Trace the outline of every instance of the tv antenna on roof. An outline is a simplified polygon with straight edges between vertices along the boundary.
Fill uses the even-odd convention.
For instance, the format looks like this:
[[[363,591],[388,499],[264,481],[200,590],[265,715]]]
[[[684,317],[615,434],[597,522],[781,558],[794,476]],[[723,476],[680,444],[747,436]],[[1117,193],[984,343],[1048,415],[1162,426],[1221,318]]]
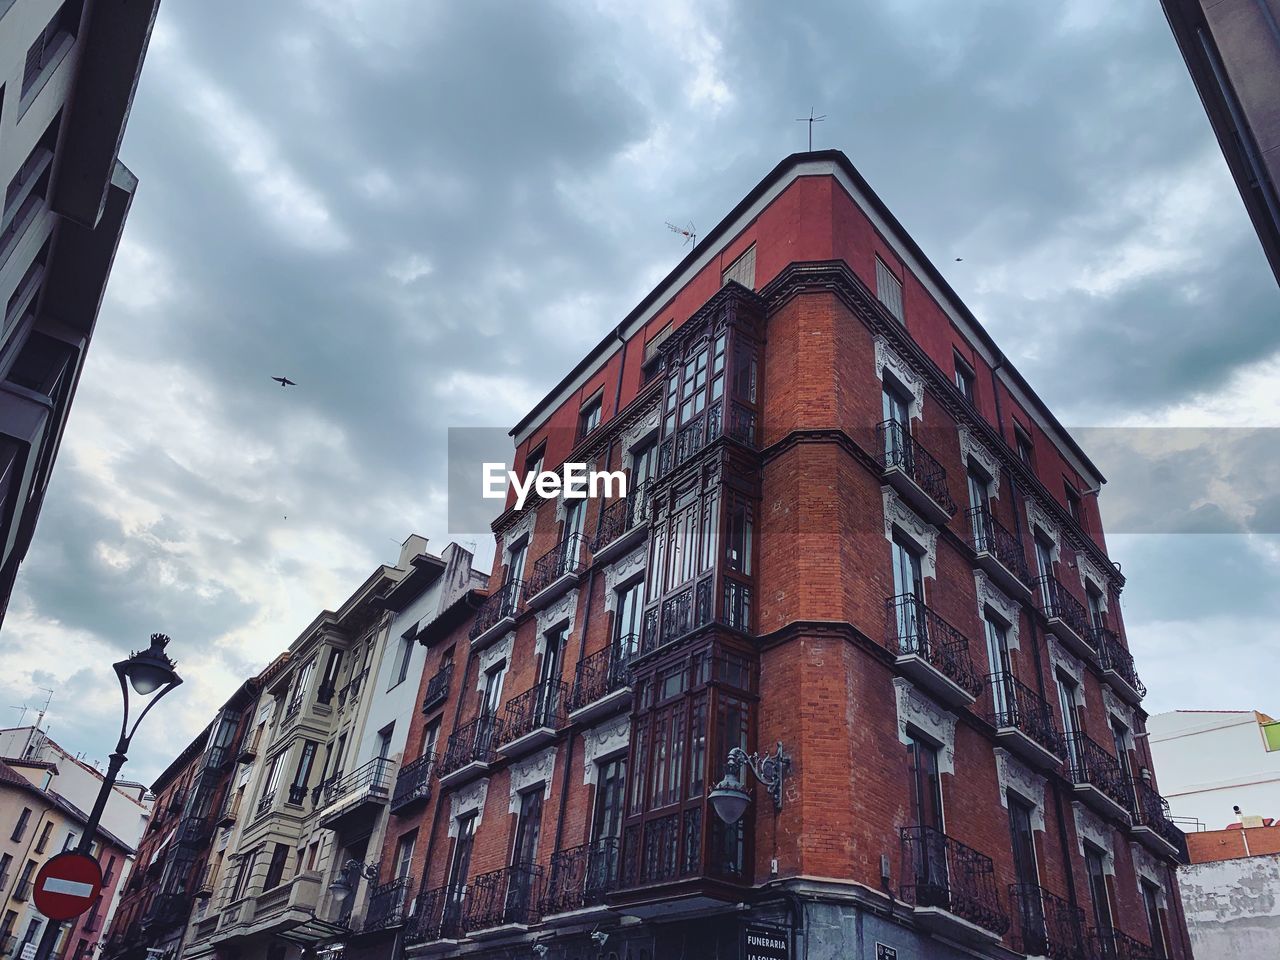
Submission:
[[[696,228],[691,220],[686,227],[680,227],[668,221],[665,226],[673,232],[684,237],[686,242],[683,245],[691,244],[695,246],[697,241],[696,234]]]
[[[813,124],[819,122],[823,122],[827,119],[827,115],[819,115],[815,116],[812,107],[810,114],[807,118],[796,118],[796,122],[806,122],[808,125],[808,149],[811,153],[813,149],[812,139]]]

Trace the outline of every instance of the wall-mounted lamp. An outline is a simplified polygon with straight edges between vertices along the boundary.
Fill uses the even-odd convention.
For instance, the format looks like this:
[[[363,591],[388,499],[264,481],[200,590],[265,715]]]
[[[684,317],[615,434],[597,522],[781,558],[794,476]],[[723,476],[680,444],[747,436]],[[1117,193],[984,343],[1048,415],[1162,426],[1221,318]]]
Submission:
[[[773,755],[746,754],[741,748],[735,747],[731,749],[727,758],[725,776],[708,795],[713,808],[722,821],[729,825],[735,824],[742,816],[751,800],[745,788],[741,772],[744,765],[752,772],[769,793],[774,802],[775,810],[781,810],[783,805],[783,784],[792,759],[785,753],[780,740]]]
[[[337,876],[330,884],[328,888],[329,893],[337,903],[342,904],[351,896],[362,877],[372,882],[377,879],[378,871],[376,864],[363,863],[350,858],[345,864]]]

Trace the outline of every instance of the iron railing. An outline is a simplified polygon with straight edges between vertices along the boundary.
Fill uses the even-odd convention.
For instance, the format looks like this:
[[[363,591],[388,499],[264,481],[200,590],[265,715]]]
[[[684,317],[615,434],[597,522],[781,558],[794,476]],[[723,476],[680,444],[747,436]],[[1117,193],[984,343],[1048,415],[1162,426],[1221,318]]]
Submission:
[[[736,630],[750,633],[755,592],[751,583],[725,576],[723,580],[723,590],[719,598],[714,594],[715,576],[705,576],[700,580],[663,600],[660,605],[651,607],[645,611],[640,644],[640,654],[647,654],[679,639],[692,631],[714,622]]]
[[[526,597],[534,596],[564,576],[581,572],[585,565],[585,555],[586,537],[580,533],[574,533],[559,542],[537,560],[534,564],[532,573],[527,583]]]
[[[619,838],[605,837],[592,842],[556,852],[552,855],[542,897],[541,910],[544,915],[570,912],[603,903],[606,894],[618,887],[620,857]]]
[[[432,677],[428,682],[421,708],[422,712],[426,713],[447,701],[453,670],[453,664],[450,660],[442,666]]]
[[[1083,910],[1037,885],[1027,884],[1012,884],[1009,889],[1013,925],[1012,940],[1015,951],[1032,956],[1046,957],[1050,960],[1091,960],[1085,931]]]
[[[996,672],[988,676],[986,684],[984,718],[997,728],[1013,728],[1020,731],[1040,746],[1059,757],[1064,753],[1062,736],[1049,703],[1009,672]]]
[[[494,743],[497,718],[492,714],[483,714],[460,727],[449,737],[445,751],[438,765],[437,776],[443,778],[472,762],[491,763],[494,757]]]
[[[284,715],[285,721],[290,720],[299,715],[303,702],[303,697],[296,697],[288,703]]]
[[[183,845],[197,845],[207,838],[212,831],[212,824],[208,818],[192,816],[183,819],[176,833],[176,842]]]
[[[436,758],[434,752],[427,752],[415,760],[401,767],[397,775],[395,785],[390,804],[390,812],[395,812],[409,805],[429,798],[431,793],[431,779]]]
[[[410,922],[406,925],[406,940],[410,943],[417,943],[459,939],[462,935],[462,921],[466,887],[459,884],[424,890],[418,894]]]
[[[1089,936],[1093,960],[1158,960],[1152,947],[1125,934],[1119,930],[1111,928],[1096,928],[1091,930]]]
[[[1140,779],[1133,781],[1132,801],[1129,805],[1135,827],[1140,826],[1149,828],[1168,843],[1184,852],[1186,841],[1184,832],[1173,822],[1168,801],[1146,782]]]
[[[624,828],[619,886],[627,888],[667,882],[700,874],[703,868],[702,848],[703,840],[703,808],[695,806],[663,816],[650,818],[641,824],[630,824]],[[734,877],[740,875],[742,865],[717,863],[715,872]]]
[[[915,439],[900,421],[888,420],[877,425],[877,461],[884,470],[899,469],[948,514],[954,514],[957,508],[949,490],[945,470],[927,449]]]
[[[921,599],[912,594],[902,594],[885,600],[887,645],[899,656],[915,655],[920,657],[974,698],[982,691],[982,680],[974,666],[969,651],[969,641],[962,633],[927,606]]]
[[[504,744],[512,742],[540,728],[560,729],[565,723],[565,705],[567,697],[567,687],[563,681],[553,680],[540,683],[511,700],[506,706],[499,743]]]
[[[619,639],[608,646],[588,656],[578,663],[573,688],[568,700],[567,709],[570,713],[589,705],[630,684],[630,652],[638,647],[638,637],[633,634]]]
[[[469,634],[470,639],[474,640],[506,618],[514,618],[520,609],[525,592],[524,580],[514,579],[508,581],[490,595],[478,609]]]
[[[10,898],[21,903],[27,901],[31,895],[32,885],[32,881],[25,879],[20,879],[16,884]]]
[[[228,826],[236,822],[239,816],[239,810],[242,799],[241,793],[229,794],[229,802],[225,805],[218,818],[217,825],[221,827]]]
[[[621,537],[626,532],[648,521],[650,510],[650,481],[645,481],[629,491],[626,497],[618,499],[603,508],[600,512],[596,533],[589,543],[589,549],[593,554],[598,552]]]
[[[1132,805],[1132,796],[1129,779],[1119,760],[1082,732],[1077,731],[1068,737],[1067,748],[1071,780],[1078,785],[1092,785],[1120,806],[1127,809]]]
[[[253,730],[251,734],[247,734],[242,742],[238,752],[237,759],[240,763],[246,763],[251,761],[256,758],[258,751],[263,728],[260,727]]]
[[[476,876],[469,885],[464,907],[463,926],[468,932],[511,924],[530,924],[539,921],[538,901],[542,870],[540,865],[529,863],[519,863]]]
[[[331,778],[324,785],[323,795],[325,804],[331,804],[345,795],[364,791],[375,797],[387,797],[392,787],[394,762],[389,758],[379,757],[369,761],[350,773]]]
[[[338,690],[337,705],[339,710],[343,709],[348,701],[354,703],[358,697],[364,681],[367,677],[369,671],[367,667],[351,678],[348,683]]]
[[[1120,641],[1116,633],[1105,627],[1095,627],[1093,633],[1093,644],[1099,652],[1104,670],[1111,670],[1120,676],[1128,686],[1134,690],[1140,698],[1145,697],[1146,689],[1137,674],[1133,657]]]
[[[1018,537],[997,520],[987,506],[968,509],[966,514],[970,528],[970,544],[976,553],[987,553],[993,557],[1025,584],[1030,585],[1032,580],[1022,544]]]
[[[1059,619],[1086,643],[1093,645],[1093,632],[1088,613],[1082,603],[1069,593],[1059,580],[1051,574],[1039,577],[1035,582],[1042,612],[1048,620]]]
[[[931,827],[915,826],[901,829],[903,874],[902,899],[916,907],[942,909],[1001,936],[1009,929],[1010,920],[1000,901],[996,885],[993,863],[990,858]]]
[[[400,877],[372,887],[362,929],[367,932],[387,929],[404,924],[409,914],[411,886],[411,877]]]

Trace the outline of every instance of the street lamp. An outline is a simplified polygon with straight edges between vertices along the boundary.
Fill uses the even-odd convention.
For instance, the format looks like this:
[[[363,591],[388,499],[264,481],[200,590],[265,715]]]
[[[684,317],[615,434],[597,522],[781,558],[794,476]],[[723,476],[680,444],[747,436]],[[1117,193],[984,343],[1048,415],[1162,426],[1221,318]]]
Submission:
[[[75,852],[86,855],[90,854],[102,816],[119,772],[127,758],[127,752],[140,723],[160,699],[183,682],[175,670],[176,664],[164,652],[171,638],[159,633],[151,635],[149,648],[134,652],[126,659],[112,664],[121,688],[124,706],[120,735],[114,752],[110,755],[107,771]],[[49,960],[62,925],[60,921],[48,921],[34,960]],[[130,686],[137,695],[150,698],[130,726]]]
[[[337,876],[328,886],[328,891],[336,903],[343,904],[353,893],[361,877],[373,882],[378,876],[377,865],[364,863],[350,858],[344,865]]]
[[[727,756],[725,777],[709,792],[709,800],[716,813],[725,824],[730,825],[737,823],[744,813],[750,801],[750,796],[746,791],[741,772],[744,766],[748,768],[768,791],[774,802],[775,811],[781,811],[783,804],[783,784],[792,759],[784,753],[782,743],[778,741],[774,755],[747,754],[739,747],[732,748]]]

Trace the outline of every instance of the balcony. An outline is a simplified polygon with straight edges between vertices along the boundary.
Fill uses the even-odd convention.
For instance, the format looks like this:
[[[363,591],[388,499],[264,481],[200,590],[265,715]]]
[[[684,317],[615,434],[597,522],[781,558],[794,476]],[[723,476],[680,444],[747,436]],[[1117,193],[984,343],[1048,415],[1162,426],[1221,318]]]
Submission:
[[[1120,641],[1116,634],[1105,627],[1095,627],[1094,632],[1094,643],[1100,655],[1104,677],[1121,697],[1133,705],[1138,705],[1146,694],[1146,689],[1138,677],[1132,656]]]
[[[199,845],[209,837],[212,832],[212,825],[208,817],[185,817],[180,824],[175,837],[177,843],[183,845]]]
[[[950,938],[976,944],[993,944],[1000,941],[1011,924],[997,893],[993,864],[990,858],[931,827],[916,826],[903,828],[901,832],[903,879],[901,897],[912,906],[914,916],[920,926]]]
[[[645,610],[639,655],[644,656],[678,640],[690,633],[712,623],[718,623],[727,628],[745,633],[751,632],[754,591],[752,584],[726,575],[723,579],[722,593],[716,597],[714,576],[706,576],[662,601],[661,605]]]
[[[525,586],[524,581],[518,579],[508,581],[495,591],[485,600],[477,611],[469,634],[472,650],[479,649],[514,627],[516,614],[520,612]]]
[[[411,900],[411,877],[402,877],[376,885],[371,889],[369,901],[361,930],[365,933],[390,929],[404,925],[410,914]]]
[[[1127,935],[1116,929],[1100,929],[1096,928],[1090,931],[1089,937],[1091,952],[1091,960],[1158,960],[1155,952],[1152,947]]]
[[[887,646],[895,655],[895,661],[904,674],[947,704],[965,706],[972,704],[982,689],[982,681],[970,658],[968,639],[914,595],[904,594],[885,600]]]
[[[24,902],[29,899],[32,891],[32,882],[28,879],[20,879],[16,884],[11,894],[11,899],[18,902]]]
[[[406,931],[406,942],[411,945],[426,944],[438,944],[445,947],[450,947],[463,937],[462,922],[465,887],[460,885],[444,886],[421,892],[416,899]]]
[[[1133,781],[1133,792],[1130,806],[1132,818],[1130,833],[1150,850],[1158,855],[1176,858],[1183,864],[1188,863],[1185,834],[1173,823],[1168,802],[1157,791],[1143,780]]]
[[[1073,783],[1076,795],[1087,805],[1099,813],[1117,820],[1128,821],[1128,811],[1131,800],[1130,782],[1119,760],[1082,732],[1070,734],[1067,743],[1069,777]]]
[[[262,733],[262,728],[255,729],[251,736],[247,736],[242,743],[237,756],[238,763],[248,763],[253,761],[258,755]]]
[[[1021,542],[1018,537],[997,520],[987,507],[970,508],[966,513],[970,531],[970,545],[974,550],[976,564],[1010,596],[1023,602],[1029,602],[1032,598],[1032,579]]]
[[[493,714],[483,714],[460,727],[449,737],[445,751],[439,763],[437,777],[442,787],[451,787],[485,773],[495,758],[494,743],[498,719]]]
[[[1025,761],[1040,769],[1053,770],[1061,766],[1064,750],[1062,737],[1049,704],[1034,691],[1008,672],[997,672],[988,676],[984,697],[983,717],[995,727],[995,735],[1001,745]]]
[[[216,879],[214,866],[208,865],[202,870],[193,890],[194,897],[198,900],[207,900],[212,897],[216,889],[215,884]]]
[[[301,711],[303,700],[301,697],[296,697],[289,702],[284,713],[284,720],[288,722],[298,717]]]
[[[424,715],[441,706],[447,701],[453,670],[453,665],[451,660],[440,668],[428,682],[421,708]]]
[[[337,709],[342,710],[349,704],[353,706],[358,702],[361,691],[368,676],[369,671],[367,666],[364,670],[352,677],[348,683],[337,691]]]
[[[172,892],[159,894],[151,903],[143,920],[143,927],[153,935],[156,931],[172,929],[184,924],[189,917],[191,904],[185,894]]]
[[[539,921],[538,899],[542,875],[542,866],[523,862],[474,877],[468,888],[463,910],[463,927],[472,936],[481,936],[487,933],[495,934],[524,928]]]
[[[756,449],[757,419],[751,408],[735,401],[730,401],[728,425],[725,424],[723,400],[718,400],[707,407],[704,412],[686,421],[675,434],[662,441],[659,448],[659,475],[664,476],[682,465],[722,436],[727,436],[752,449]]]
[[[1012,884],[1009,889],[1010,902],[1013,919],[1012,943],[1015,951],[1030,956],[1045,957],[1049,960],[1092,960],[1084,925],[1084,913],[1082,909],[1036,885],[1024,884]]]
[[[320,815],[320,826],[342,833],[360,832],[366,827],[371,828],[380,810],[388,804],[392,791],[394,762],[388,758],[379,757],[369,761],[350,773],[340,777],[331,778],[324,786],[322,793],[325,806]]]
[[[617,712],[631,704],[630,651],[637,649],[639,638],[635,635],[628,635],[583,659],[577,665],[574,684],[567,705],[569,720],[574,723],[583,723]]]
[[[1096,659],[1097,653],[1093,646],[1093,633],[1088,614],[1083,604],[1068,592],[1057,578],[1046,574],[1035,581],[1041,610],[1046,620],[1048,630],[1077,656],[1088,659]]]
[[[527,582],[525,593],[527,608],[531,610],[542,609],[560,597],[578,582],[585,565],[586,539],[581,533],[575,533],[562,540],[535,562],[532,573]]]
[[[397,775],[395,785],[390,804],[390,813],[401,813],[416,804],[429,799],[431,792],[431,780],[436,759],[434,753],[428,752],[417,759],[401,767]]]
[[[561,920],[577,922],[608,912],[604,905],[606,894],[617,888],[620,859],[619,839],[606,837],[587,844],[556,852],[552,857],[542,895],[541,911],[545,921],[557,916]]]
[[[240,794],[235,794],[219,815],[217,822],[217,826],[223,828],[233,825],[237,820],[239,816],[239,809],[242,799]]]
[[[646,481],[629,491],[628,496],[621,498],[601,509],[596,533],[588,545],[592,555],[597,562],[606,563],[626,553],[644,540],[650,515],[651,496],[650,489],[651,481]]]
[[[877,425],[878,456],[877,461],[882,468],[884,481],[892,487],[928,521],[935,524],[946,524],[958,509],[949,492],[945,470],[938,462],[910,433],[899,421],[889,420]]]
[[[498,748],[503,755],[512,758],[525,755],[555,739],[558,730],[565,725],[565,705],[567,698],[567,688],[565,682],[556,680],[539,683],[507,704],[498,741]]]

